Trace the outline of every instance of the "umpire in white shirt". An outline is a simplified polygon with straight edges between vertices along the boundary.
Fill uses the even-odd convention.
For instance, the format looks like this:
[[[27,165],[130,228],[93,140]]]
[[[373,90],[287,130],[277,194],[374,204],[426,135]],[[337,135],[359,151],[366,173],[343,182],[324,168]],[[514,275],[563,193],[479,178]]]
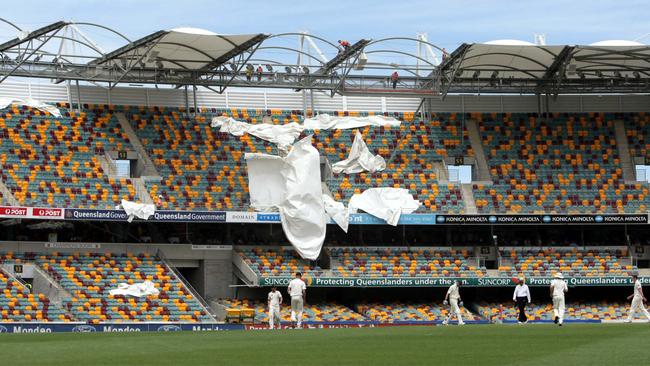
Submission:
[[[519,311],[518,320],[519,324],[526,323],[528,319],[526,315],[525,310],[526,304],[531,303],[531,298],[529,289],[525,282],[525,278],[521,277],[515,289],[513,296],[513,301],[515,301]]]

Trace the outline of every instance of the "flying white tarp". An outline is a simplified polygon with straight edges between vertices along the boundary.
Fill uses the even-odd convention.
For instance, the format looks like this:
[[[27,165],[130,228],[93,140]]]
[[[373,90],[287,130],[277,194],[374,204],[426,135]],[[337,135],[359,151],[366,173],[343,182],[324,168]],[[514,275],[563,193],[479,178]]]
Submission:
[[[135,217],[142,219],[147,220],[154,214],[156,209],[154,204],[147,204],[139,203],[128,201],[123,199],[121,202],[121,206],[128,216],[128,222],[132,222]]]
[[[244,122],[238,121],[230,117],[220,116],[212,118],[211,127],[220,127],[220,132],[229,133],[235,136],[242,136],[246,133],[250,134],[264,140],[277,144],[280,148],[285,149],[292,145],[299,136],[303,130],[303,126],[294,122],[288,124],[276,125],[264,123],[260,124],[251,124]]]
[[[251,201],[256,203],[259,207],[266,208],[274,203],[279,210],[282,226],[285,234],[302,258],[316,260],[319,255],[325,238],[327,218],[323,201],[320,172],[320,157],[318,151],[311,145],[311,135],[294,144],[288,155],[282,158],[264,154],[245,154],[248,167],[249,185]],[[278,164],[279,159],[284,164]],[[274,166],[269,168],[266,164]]]
[[[401,123],[400,121],[392,117],[378,116],[354,117],[341,117],[331,116],[327,114],[321,114],[304,120],[304,128],[309,129],[327,130],[328,129],[349,129],[370,126],[386,126],[399,127]]]
[[[146,279],[143,283],[135,283],[131,285],[124,283],[120,283],[117,289],[110,290],[109,293],[111,295],[121,295],[128,296],[141,297],[155,295],[159,295],[159,290],[155,287],[154,283]]]
[[[358,210],[362,210],[369,214],[382,219],[392,226],[396,226],[402,213],[411,213],[417,210],[421,206],[420,202],[414,199],[407,189],[399,188],[370,188],[359,194],[354,194],[349,203],[349,208],[352,213]]]
[[[342,202],[335,201],[332,197],[325,194],[322,195],[325,210],[332,220],[334,220],[343,231],[347,233],[348,229],[349,221],[349,211]]]
[[[52,105],[44,103],[34,99],[30,98],[23,99],[19,98],[10,98],[2,97],[0,100],[0,109],[3,109],[7,107],[12,104],[25,105],[43,111],[48,112],[57,118],[62,116],[58,108]]]
[[[371,173],[384,170],[386,167],[386,163],[383,157],[379,155],[372,155],[366,144],[363,140],[361,133],[357,131],[348,158],[332,165],[332,171],[337,174],[339,173],[352,174],[366,171]]]
[[[287,196],[285,178],[281,173],[285,165],[284,159],[278,156],[256,153],[246,153],[245,156],[248,168],[250,203],[251,207],[258,211],[267,211],[276,210],[279,205],[285,200]]]

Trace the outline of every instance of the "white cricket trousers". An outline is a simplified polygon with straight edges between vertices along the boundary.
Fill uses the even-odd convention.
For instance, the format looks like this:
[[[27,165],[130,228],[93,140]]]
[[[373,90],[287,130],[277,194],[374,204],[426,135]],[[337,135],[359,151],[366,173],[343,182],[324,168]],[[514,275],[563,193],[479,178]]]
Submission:
[[[554,317],[558,317],[559,319],[559,324],[562,324],[563,322],[565,310],[565,297],[563,296],[553,296],[552,300],[553,302],[553,307]]]
[[[644,305],[643,302],[642,298],[639,296],[634,296],[632,300],[630,311],[627,320],[631,322],[634,318],[636,311],[639,311],[643,313],[648,319],[650,322],[650,314]]]
[[[303,300],[302,296],[292,296],[291,299],[291,320],[292,322],[296,322],[297,327],[301,327],[302,322],[303,310]]]
[[[460,309],[458,305],[458,300],[456,299],[450,299],[449,304],[450,302],[450,311],[444,323],[448,323],[451,319],[452,315],[456,315],[458,322],[459,325],[465,324],[464,323],[462,319],[462,315]]]
[[[276,323],[279,330],[281,327],[281,323],[280,306],[270,306],[269,309],[269,325],[270,329],[274,329],[274,326]]]

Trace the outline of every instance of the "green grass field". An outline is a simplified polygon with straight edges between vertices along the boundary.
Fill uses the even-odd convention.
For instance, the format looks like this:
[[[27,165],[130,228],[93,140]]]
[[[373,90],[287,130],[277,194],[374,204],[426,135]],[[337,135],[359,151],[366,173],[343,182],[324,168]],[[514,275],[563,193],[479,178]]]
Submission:
[[[489,325],[437,327],[422,326],[373,328],[270,331],[231,331],[196,333],[189,332],[167,333],[117,333],[4,334],[0,335],[0,361],[7,366],[30,365],[306,365],[524,365],[641,365],[650,363],[650,324],[568,325],[561,327],[550,325]]]

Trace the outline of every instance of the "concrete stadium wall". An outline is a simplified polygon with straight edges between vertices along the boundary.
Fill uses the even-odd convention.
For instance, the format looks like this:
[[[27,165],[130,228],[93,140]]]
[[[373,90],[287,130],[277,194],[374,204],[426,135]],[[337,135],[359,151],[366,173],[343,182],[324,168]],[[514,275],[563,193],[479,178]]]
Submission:
[[[650,95],[565,95],[554,98],[513,95],[449,95],[444,99],[430,99],[431,111],[442,112],[537,112],[541,111],[560,112],[638,112],[650,110]],[[183,89],[139,87],[118,87],[111,90],[94,86],[79,86],[79,94],[75,85],[27,82],[13,79],[0,84],[0,97],[33,98],[48,102],[66,102],[77,103],[79,96],[82,103],[124,105],[185,107],[185,93]],[[310,107],[312,98],[308,91],[302,92],[231,88],[222,95],[203,88],[197,91],[196,100],[198,106],[209,108],[236,108],[302,110]],[[417,110],[421,100],[414,98],[360,97],[333,96],[314,91],[313,96],[314,110],[324,110],[399,112]],[[194,106],[193,93],[188,93],[188,106]]]

